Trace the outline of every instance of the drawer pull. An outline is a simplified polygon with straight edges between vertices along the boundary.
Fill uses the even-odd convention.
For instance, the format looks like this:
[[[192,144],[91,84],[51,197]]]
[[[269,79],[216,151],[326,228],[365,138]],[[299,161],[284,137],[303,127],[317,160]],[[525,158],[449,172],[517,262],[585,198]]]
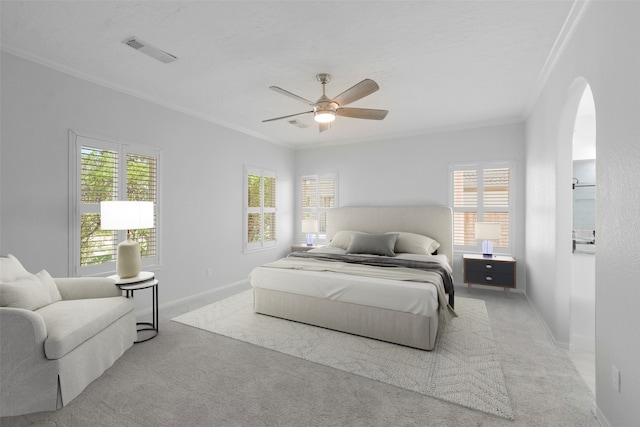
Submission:
[[[492,281],[493,280],[491,276],[487,276],[486,278],[485,276],[485,280],[490,281]]]
[[[487,264],[485,265],[486,269],[492,269],[493,267],[491,264]]]

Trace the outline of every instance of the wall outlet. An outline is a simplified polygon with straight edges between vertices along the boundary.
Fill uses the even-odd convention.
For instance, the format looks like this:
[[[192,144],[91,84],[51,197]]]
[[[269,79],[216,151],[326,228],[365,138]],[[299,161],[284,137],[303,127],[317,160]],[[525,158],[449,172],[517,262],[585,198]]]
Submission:
[[[612,366],[612,379],[611,377],[612,382],[612,386],[619,394],[620,390],[620,382],[621,378],[620,377],[620,373],[619,369],[614,366]]]
[[[206,276],[209,277],[213,277],[213,269],[209,267],[209,268],[206,269]]]

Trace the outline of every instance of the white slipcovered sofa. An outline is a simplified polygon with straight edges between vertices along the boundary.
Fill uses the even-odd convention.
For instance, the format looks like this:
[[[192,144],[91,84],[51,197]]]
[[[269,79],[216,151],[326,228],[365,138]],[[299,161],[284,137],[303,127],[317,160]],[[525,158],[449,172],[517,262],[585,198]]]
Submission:
[[[136,329],[133,300],[124,297],[112,279],[103,278],[74,278],[54,279],[44,270],[37,274],[28,273],[16,258],[10,255],[0,259],[0,416],[14,416],[33,412],[57,410],[70,402],[107,369],[132,345],[136,338]]]

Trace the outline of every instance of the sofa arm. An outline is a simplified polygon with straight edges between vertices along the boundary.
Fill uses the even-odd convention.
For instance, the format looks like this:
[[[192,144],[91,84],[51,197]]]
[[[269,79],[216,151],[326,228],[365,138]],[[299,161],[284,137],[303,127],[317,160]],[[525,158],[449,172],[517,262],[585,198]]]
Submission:
[[[18,415],[39,410],[55,410],[57,406],[57,363],[46,359],[44,352],[44,342],[48,336],[44,319],[39,314],[29,310],[17,308],[1,307],[0,312],[0,323],[1,327],[0,342],[0,380],[3,384],[0,388],[0,416]]]
[[[71,300],[93,298],[103,298],[108,297],[121,296],[122,292],[113,279],[98,277],[75,277],[71,278],[53,278],[56,284],[63,300]]]

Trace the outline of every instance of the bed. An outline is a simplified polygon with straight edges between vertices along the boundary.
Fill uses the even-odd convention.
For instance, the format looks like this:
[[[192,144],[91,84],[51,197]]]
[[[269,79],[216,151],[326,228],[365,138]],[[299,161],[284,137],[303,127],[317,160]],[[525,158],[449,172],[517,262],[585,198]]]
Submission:
[[[445,206],[412,206],[408,207],[344,207],[329,210],[327,216],[327,246],[302,253],[293,253],[283,259],[255,268],[248,277],[253,288],[255,312],[421,349],[432,350],[435,344],[439,323],[455,316],[454,305],[453,280],[451,276],[453,255],[452,210]],[[431,253],[435,247],[438,253]]]

